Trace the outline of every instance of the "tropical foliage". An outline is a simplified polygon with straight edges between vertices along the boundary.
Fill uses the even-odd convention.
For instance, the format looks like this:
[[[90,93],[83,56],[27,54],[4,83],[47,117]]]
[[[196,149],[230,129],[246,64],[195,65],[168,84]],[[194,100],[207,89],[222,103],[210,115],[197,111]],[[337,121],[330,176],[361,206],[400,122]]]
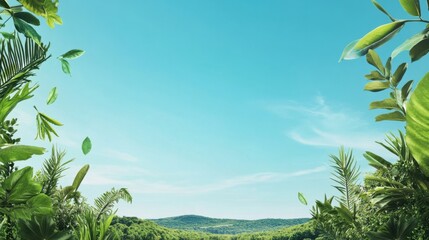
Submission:
[[[406,13],[411,15],[411,19],[397,19],[389,13],[377,1],[371,0],[375,7],[387,16],[390,22],[382,25],[372,30],[361,38],[350,43],[344,50],[340,60],[354,59],[366,55],[366,61],[376,69],[364,76],[369,82],[364,86],[365,90],[373,92],[389,91],[387,98],[370,103],[370,109],[384,109],[388,112],[377,116],[375,121],[398,121],[405,122],[405,132],[399,131],[395,134],[388,134],[385,142],[376,142],[393,155],[395,161],[388,161],[392,156],[383,156],[369,151],[365,152],[364,156],[375,171],[365,176],[363,182],[359,184],[359,174],[355,160],[341,149],[338,157],[333,156],[333,179],[336,183],[335,187],[339,192],[339,196],[333,197],[327,197],[322,201],[317,201],[312,211],[313,218],[317,229],[321,231],[323,239],[368,239],[372,240],[393,239],[429,239],[429,153],[428,147],[429,141],[429,75],[427,74],[422,78],[412,93],[413,80],[403,81],[406,72],[408,67],[408,63],[401,63],[394,68],[394,60],[397,55],[403,52],[408,52],[411,62],[417,61],[429,53],[428,20],[423,19],[422,12],[424,4],[417,0],[402,0],[398,1]],[[385,62],[374,50],[393,38],[403,28],[412,23],[422,23],[422,30],[394,49]]]
[[[56,24],[63,24],[58,12],[59,0],[22,0],[14,1],[0,0],[0,26],[1,30],[0,45],[0,222],[0,239],[12,240],[17,239],[29,239],[33,240],[42,239],[113,239],[117,237],[108,229],[115,213],[114,204],[121,200],[131,202],[132,198],[126,189],[112,189],[96,199],[93,206],[89,205],[79,191],[79,187],[89,170],[89,165],[85,165],[77,172],[73,182],[68,186],[60,186],[59,182],[72,159],[66,160],[66,152],[53,146],[50,155],[45,161],[41,170],[35,172],[33,168],[24,164],[17,167],[16,162],[29,160],[35,156],[45,154],[46,150],[41,147],[24,145],[20,144],[21,139],[16,137],[19,119],[9,117],[18,104],[31,99],[38,88],[38,84],[32,84],[32,78],[41,66],[49,57],[49,44],[43,43],[42,38],[35,28],[40,25],[39,17],[43,17],[51,28]],[[58,136],[55,128],[63,124],[34,107],[36,111],[36,119],[37,129],[36,138],[51,141]],[[58,57],[64,73],[70,74],[70,65],[68,60],[76,58],[84,54],[83,50],[73,49]],[[91,140],[87,137],[82,143],[82,150],[85,155],[91,151]],[[56,87],[51,90],[47,100],[47,104],[53,104],[58,96]],[[6,32],[6,29],[13,29],[13,32]],[[12,24],[8,28],[7,23]]]

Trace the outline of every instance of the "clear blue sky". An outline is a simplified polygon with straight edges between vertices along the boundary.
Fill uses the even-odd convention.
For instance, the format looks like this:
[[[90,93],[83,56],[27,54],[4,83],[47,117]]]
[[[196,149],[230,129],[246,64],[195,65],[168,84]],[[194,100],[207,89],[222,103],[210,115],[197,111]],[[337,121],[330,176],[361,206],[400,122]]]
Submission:
[[[73,175],[85,163],[92,164],[81,190],[90,200],[112,187],[127,187],[134,197],[133,205],[121,204],[118,214],[146,218],[154,218],[188,214],[196,214],[214,217],[250,219],[308,217],[310,206],[300,205],[296,192],[303,192],[311,204],[326,193],[334,194],[329,172],[329,154],[335,154],[339,145],[354,148],[363,173],[371,170],[361,155],[363,149],[376,150],[375,140],[381,141],[385,132],[402,128],[400,124],[374,123],[376,113],[367,110],[371,100],[385,98],[384,93],[373,94],[362,91],[365,81],[363,76],[371,69],[362,58],[356,61],[337,63],[343,47],[375,27],[390,21],[367,1],[358,0],[302,1],[209,0],[165,1],[161,0],[120,2],[65,0],[59,6],[64,25],[51,30],[44,26],[38,29],[46,41],[51,41],[53,57],[42,68],[35,79],[41,86],[34,99],[38,108],[64,123],[55,142],[75,160],[63,181],[64,185],[71,183]],[[20,107],[15,114],[20,117],[21,131],[25,143],[33,143],[35,132],[33,102]],[[72,77],[64,76],[55,57],[74,47],[86,50],[84,57],[72,62]],[[93,151],[85,157],[80,151],[80,143],[87,135],[93,140]],[[58,86],[59,97],[55,105],[44,105],[49,89]],[[395,15],[404,16],[397,1],[379,1]],[[379,52],[385,57],[396,43],[384,46]],[[422,65],[414,65],[408,77],[412,78]],[[39,169],[42,159],[36,159],[31,163]],[[397,38],[404,39],[408,33],[406,28]],[[50,146],[40,141],[35,141],[39,145]]]

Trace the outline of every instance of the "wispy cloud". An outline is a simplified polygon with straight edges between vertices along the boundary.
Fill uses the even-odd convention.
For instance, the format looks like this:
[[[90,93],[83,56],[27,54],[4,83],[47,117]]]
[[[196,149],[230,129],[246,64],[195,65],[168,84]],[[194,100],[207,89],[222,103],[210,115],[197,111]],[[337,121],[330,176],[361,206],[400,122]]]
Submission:
[[[215,192],[248,185],[277,182],[284,181],[288,179],[316,173],[326,171],[327,167],[323,166],[312,168],[288,173],[270,172],[257,173],[248,175],[240,176],[219,181],[214,183],[202,185],[176,185],[162,182],[150,181],[143,178],[139,178],[132,180],[116,179],[108,177],[104,171],[99,171],[97,170],[90,173],[85,180],[86,185],[115,185],[129,188],[134,193],[150,193],[173,194],[201,194]]]
[[[284,118],[300,121],[286,131],[286,135],[297,142],[307,145],[326,147],[337,147],[342,145],[346,147],[364,150],[374,150],[379,148],[373,141],[383,139],[384,133],[371,127],[369,121],[356,111],[351,111],[344,107],[328,105],[323,97],[317,96],[313,104],[309,105],[305,105],[294,102],[288,102],[269,106],[268,110]]]

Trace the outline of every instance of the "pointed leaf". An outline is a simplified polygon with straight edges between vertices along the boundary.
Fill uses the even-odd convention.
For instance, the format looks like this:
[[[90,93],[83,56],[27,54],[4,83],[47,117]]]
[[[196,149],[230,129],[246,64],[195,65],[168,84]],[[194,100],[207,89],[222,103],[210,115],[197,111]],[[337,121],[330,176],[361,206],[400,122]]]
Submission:
[[[81,56],[85,53],[85,51],[78,49],[74,49],[72,50],[71,50],[60,56],[61,57],[67,59],[73,59],[77,58]]]
[[[376,121],[382,121],[386,120],[395,121],[405,121],[405,117],[401,112],[397,111],[394,112],[385,114],[378,115],[376,118]]]
[[[40,21],[32,14],[28,12],[18,12],[14,14],[13,15],[13,16],[22,20],[30,24],[38,26],[40,25]]]
[[[381,101],[375,101],[370,104],[370,109],[396,109],[398,108],[396,99],[389,98]]]
[[[411,96],[409,101],[407,105],[406,128],[406,142],[409,147],[414,158],[415,158],[424,174],[429,177],[429,137],[429,117],[429,73],[424,76],[424,77],[418,84]]]
[[[57,92],[57,88],[55,87],[53,88],[52,88],[48,96],[47,103],[47,105],[54,103],[56,101],[58,94]]]
[[[41,155],[45,153],[45,149],[40,147],[31,146],[23,145],[11,145],[7,144],[9,145],[2,145],[0,148],[0,162],[5,163],[16,161],[26,160],[30,158],[34,155]]]
[[[72,186],[74,189],[74,191],[77,191],[80,185],[87,173],[90,167],[90,165],[86,164],[81,168],[75,177],[74,181],[73,182]]]
[[[425,39],[423,40],[422,40],[411,48],[410,52],[409,52],[412,62],[419,60],[422,57],[426,55],[429,51],[429,39]]]
[[[372,2],[377,8],[378,9],[382,12],[388,16],[391,21],[395,21],[395,19],[382,7],[379,3],[374,0],[371,0]]]
[[[420,7],[419,0],[400,0],[400,3],[406,12],[413,16],[421,16],[421,12]]]
[[[41,37],[32,26],[31,26],[19,18],[13,17],[15,27],[17,31],[23,34],[28,38],[30,38],[36,43],[39,45],[41,45]]]
[[[415,35],[408,39],[396,48],[394,50],[391,55],[392,58],[394,58],[400,53],[404,51],[408,51],[412,48],[418,43],[424,39],[427,38],[426,35],[429,30],[429,28],[426,28],[425,30]]]
[[[375,92],[381,91],[386,89],[390,87],[390,86],[389,82],[385,81],[373,81],[368,83],[367,83],[364,88],[364,90]]]
[[[91,141],[89,137],[86,137],[82,143],[82,151],[85,155],[89,153],[91,151],[92,145]]]
[[[20,3],[27,9],[37,15],[41,16],[46,19],[48,25],[52,28],[53,28],[55,23],[58,24],[62,24],[62,22],[61,18],[57,15],[58,9],[58,0],[36,0],[38,1],[32,0],[19,0]]]
[[[0,0],[0,6],[4,8],[9,9],[10,7],[8,3],[7,4],[6,0]]]
[[[402,63],[397,69],[391,79],[391,82],[394,87],[396,87],[402,79],[407,69],[407,63]]]
[[[405,83],[401,90],[401,93],[402,99],[404,102],[407,98],[410,92],[411,92],[413,80],[408,81],[406,84]]]
[[[64,59],[60,58],[59,59],[62,65],[62,68],[63,72],[70,75],[71,74],[70,65],[68,61]]]
[[[373,71],[369,74],[365,75],[365,79],[366,78],[369,80],[385,80],[386,78],[378,71]]]
[[[356,54],[361,56],[366,54],[369,49],[374,49],[380,46],[392,38],[395,34],[401,30],[405,23],[404,21],[396,21],[391,23],[385,24],[378,27],[368,33],[359,40],[354,47],[353,50]]]
[[[307,205],[308,204],[306,199],[302,193],[300,191],[298,194],[298,198],[300,202],[304,205]]]
[[[343,60],[350,60],[358,58],[363,55],[360,55],[356,52],[353,49],[358,41],[359,41],[359,39],[350,43],[345,47],[339,60],[340,63]]]
[[[379,56],[374,50],[370,49],[368,52],[367,56],[366,54],[367,61],[368,63],[377,68],[380,72],[384,74],[385,73],[385,69],[383,64]]]

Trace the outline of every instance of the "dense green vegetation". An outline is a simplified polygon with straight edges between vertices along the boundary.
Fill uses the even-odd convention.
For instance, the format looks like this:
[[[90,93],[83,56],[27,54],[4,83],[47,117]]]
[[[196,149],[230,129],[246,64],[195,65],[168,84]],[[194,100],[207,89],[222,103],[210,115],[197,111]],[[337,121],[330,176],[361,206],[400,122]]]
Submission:
[[[307,222],[308,218],[292,219],[271,219],[249,220],[221,219],[211,218],[193,215],[182,216],[158,219],[150,220],[164,227],[176,229],[198,231],[217,234],[235,234],[247,232],[257,232],[271,230],[279,228],[301,224]]]
[[[224,235],[193,231],[187,231],[167,228],[159,225],[150,220],[142,220],[135,217],[120,217],[122,218],[115,217],[112,222],[112,231],[120,237],[120,239],[127,240],[143,240],[162,239],[166,240],[175,239],[189,240],[193,239],[216,240],[246,240],[255,239],[266,240],[270,239],[287,240],[317,239],[318,233],[310,222],[302,224],[270,231],[232,235],[224,234]],[[196,216],[198,217],[197,221],[201,220],[202,217]],[[210,219],[205,219],[202,221],[210,221]]]
[[[395,58],[400,52],[408,51],[412,62],[419,60],[429,52],[429,35],[428,20],[423,19],[422,12],[423,8],[419,0],[400,0],[399,3],[407,14],[413,16],[409,19],[397,19],[391,15],[376,1],[372,0],[374,6],[387,16],[391,22],[377,27],[361,38],[349,44],[343,52],[342,59],[353,59],[366,55],[367,62],[375,68],[365,76],[369,82],[365,85],[364,89],[371,92],[390,91],[385,99],[370,103],[370,109],[381,109],[389,111],[376,117],[376,121],[383,121],[388,120],[405,122],[405,133],[399,130],[396,134],[390,133],[384,142],[376,142],[393,155],[387,157],[368,151],[363,154],[370,166],[374,167],[375,171],[366,175],[362,184],[358,183],[360,173],[351,150],[346,152],[342,147],[337,155],[331,155],[332,161],[334,186],[339,192],[338,196],[324,198],[316,203],[312,210],[313,220],[317,229],[321,231],[322,239],[365,239],[376,240],[399,239],[403,240],[412,239],[429,239],[429,131],[429,73],[422,78],[412,93],[413,80],[402,81],[408,68],[408,63],[399,63],[395,69]],[[416,34],[397,47],[385,61],[373,50],[391,39],[405,26],[413,23],[422,23],[422,31]],[[429,8],[429,1],[425,1],[426,7]],[[395,161],[387,161],[393,156]]]

